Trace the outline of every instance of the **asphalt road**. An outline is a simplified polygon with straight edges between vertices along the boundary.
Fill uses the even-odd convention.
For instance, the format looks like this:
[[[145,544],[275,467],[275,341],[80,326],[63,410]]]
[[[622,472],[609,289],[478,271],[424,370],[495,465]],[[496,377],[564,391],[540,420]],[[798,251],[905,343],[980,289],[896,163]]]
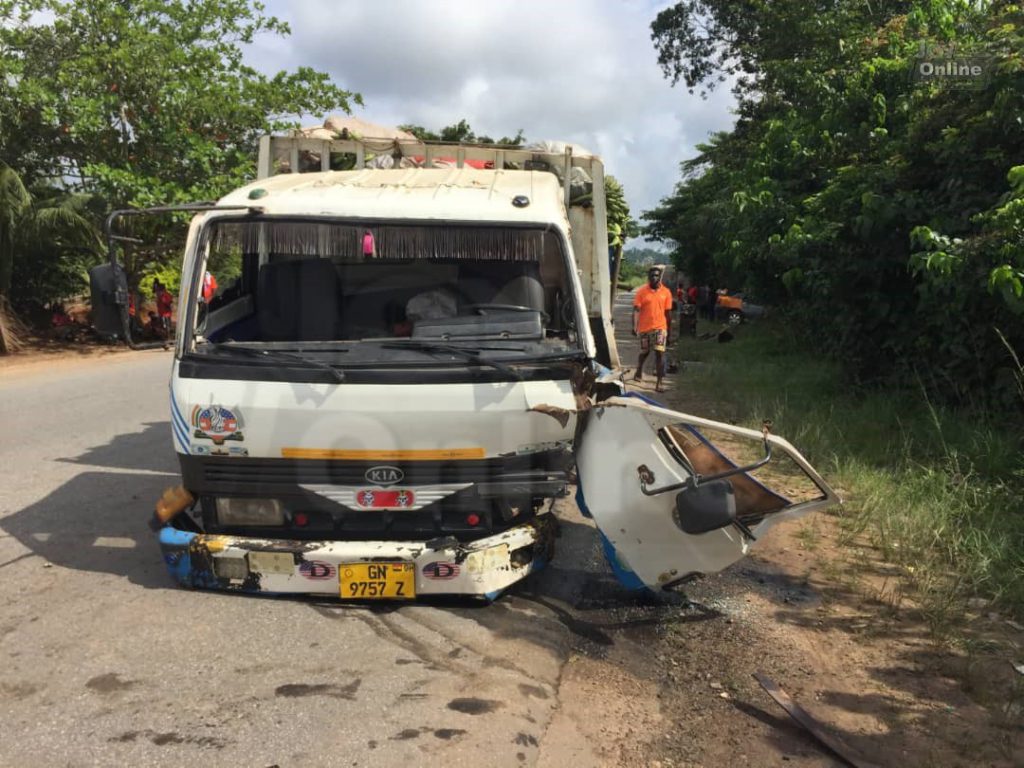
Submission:
[[[593,531],[568,502],[558,510],[563,522],[556,564],[490,606],[467,603],[368,606],[184,590],[172,584],[146,521],[162,488],[178,483],[166,403],[171,353],[156,351],[0,372],[0,765],[354,765],[533,765],[559,762],[559,745],[544,738],[558,705],[559,676],[573,643],[584,630],[572,617],[571,606],[582,585],[600,575]]]

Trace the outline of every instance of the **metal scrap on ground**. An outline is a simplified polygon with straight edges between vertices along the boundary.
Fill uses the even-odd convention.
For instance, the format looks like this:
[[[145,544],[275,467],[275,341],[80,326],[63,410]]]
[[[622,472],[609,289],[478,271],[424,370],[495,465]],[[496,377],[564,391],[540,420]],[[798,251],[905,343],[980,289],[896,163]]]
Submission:
[[[757,672],[752,675],[766,692],[800,725],[832,752],[846,763],[854,768],[879,768],[881,767],[854,756],[852,749],[836,736],[827,730],[773,681],[763,673]]]

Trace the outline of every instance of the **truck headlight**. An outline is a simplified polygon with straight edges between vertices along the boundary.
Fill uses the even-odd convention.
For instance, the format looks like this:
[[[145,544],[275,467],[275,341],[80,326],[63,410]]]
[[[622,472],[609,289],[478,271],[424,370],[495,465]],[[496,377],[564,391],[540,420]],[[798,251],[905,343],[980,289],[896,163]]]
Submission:
[[[284,514],[280,502],[274,499],[232,498],[216,498],[217,517],[220,524],[232,526],[279,526],[284,524]]]

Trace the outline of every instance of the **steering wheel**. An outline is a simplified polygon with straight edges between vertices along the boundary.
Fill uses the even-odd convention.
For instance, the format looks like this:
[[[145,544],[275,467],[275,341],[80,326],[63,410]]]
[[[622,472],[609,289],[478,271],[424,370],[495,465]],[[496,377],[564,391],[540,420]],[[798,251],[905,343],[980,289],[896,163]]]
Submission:
[[[476,303],[469,304],[467,308],[476,312],[481,315],[486,314],[485,310],[513,311],[518,312],[538,312],[546,325],[550,323],[551,318],[549,314],[542,310],[522,305],[487,303]]]

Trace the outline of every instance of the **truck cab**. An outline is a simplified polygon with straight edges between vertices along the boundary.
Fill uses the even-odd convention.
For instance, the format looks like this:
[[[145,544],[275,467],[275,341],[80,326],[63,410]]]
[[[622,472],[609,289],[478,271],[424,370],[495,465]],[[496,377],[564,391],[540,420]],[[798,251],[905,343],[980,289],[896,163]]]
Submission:
[[[602,170],[599,158],[577,151],[393,144],[390,168],[367,167],[366,147],[359,142],[267,136],[261,147],[260,178],[203,210],[192,221],[186,245],[170,393],[171,433],[182,471],[180,501],[166,506],[158,535],[171,574],[185,586],[368,599],[457,594],[491,598],[549,561],[554,545],[553,501],[567,495],[574,470],[578,474],[580,507],[595,519],[617,572],[641,588],[666,589],[695,573],[717,571],[744,555],[761,531],[782,519],[833,503],[835,495],[793,447],[776,437],[668,411],[657,403],[627,396],[614,371],[619,361],[612,331]],[[761,464],[718,450],[701,431],[722,428],[727,444],[744,442],[789,460],[811,489],[801,494],[779,495],[749,477]],[[336,153],[356,156],[355,170],[327,171]],[[221,288],[213,298],[203,295],[204,278],[214,268]],[[321,170],[279,173],[282,157],[289,171],[309,166],[311,153]]]

